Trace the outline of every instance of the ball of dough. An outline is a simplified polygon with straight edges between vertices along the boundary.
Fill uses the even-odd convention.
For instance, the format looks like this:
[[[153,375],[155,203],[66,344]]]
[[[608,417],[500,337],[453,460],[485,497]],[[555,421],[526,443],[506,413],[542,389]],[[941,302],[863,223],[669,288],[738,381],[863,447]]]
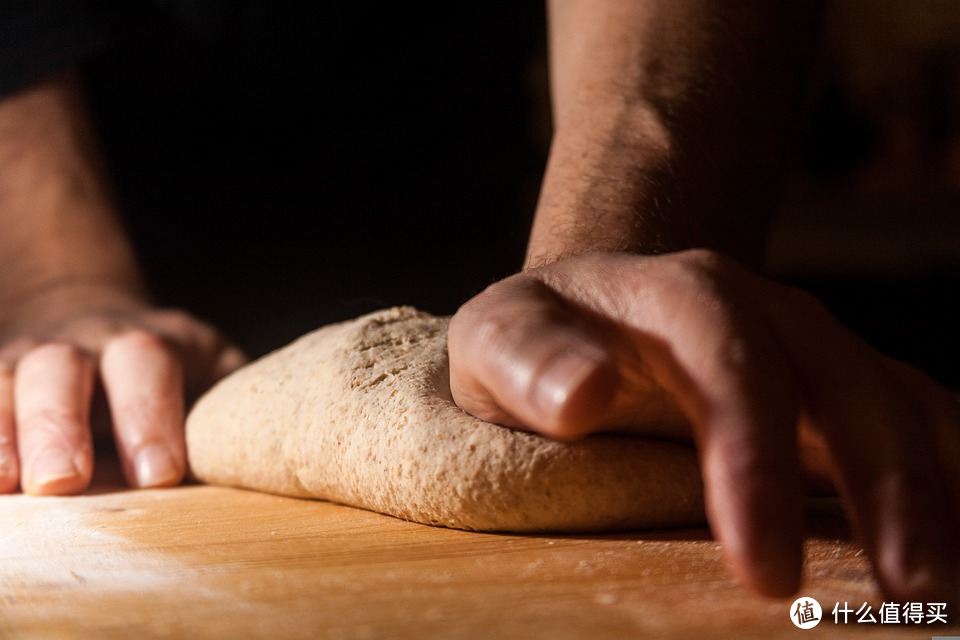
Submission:
[[[325,499],[427,524],[473,530],[523,532],[589,532],[696,525],[704,522],[702,487],[696,452],[680,444],[624,436],[594,435],[568,444],[484,422],[462,411],[451,399],[446,351],[447,318],[437,318],[405,306],[384,310],[319,329],[229,375],[199,400],[187,419],[187,442],[192,472],[199,480],[292,496]]]

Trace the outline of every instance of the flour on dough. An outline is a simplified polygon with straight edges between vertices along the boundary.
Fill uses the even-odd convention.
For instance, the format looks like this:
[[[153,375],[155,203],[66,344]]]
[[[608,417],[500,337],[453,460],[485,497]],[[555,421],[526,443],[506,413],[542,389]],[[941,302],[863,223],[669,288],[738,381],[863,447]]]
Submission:
[[[524,532],[585,532],[696,525],[704,522],[701,480],[695,453],[682,445],[638,438],[594,435],[568,444],[477,420],[457,407],[450,396],[446,350],[447,318],[437,318],[405,306],[384,310],[320,329],[224,378],[197,403],[186,421],[190,469],[199,480],[293,496],[329,500],[427,524],[473,530]]]

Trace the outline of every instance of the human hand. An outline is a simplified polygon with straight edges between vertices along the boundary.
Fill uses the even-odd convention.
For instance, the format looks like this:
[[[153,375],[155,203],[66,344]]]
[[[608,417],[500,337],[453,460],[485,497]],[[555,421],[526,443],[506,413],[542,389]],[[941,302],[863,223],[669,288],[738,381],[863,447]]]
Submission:
[[[81,493],[89,484],[93,470],[92,431],[112,428],[125,476],[133,487],[173,486],[181,481],[187,467],[183,433],[184,403],[245,361],[245,356],[210,326],[181,311],[155,309],[133,299],[108,305],[66,304],[62,299],[29,306],[19,322],[9,322],[0,335],[0,493],[15,491],[19,483],[24,492],[37,495],[63,495]],[[106,407],[98,407],[99,387],[105,392]]]
[[[834,484],[885,593],[899,601],[957,601],[960,567],[960,403],[921,372],[874,351],[832,317],[809,295],[754,275],[712,252],[697,250],[654,257],[610,253],[577,256],[507,278],[467,302],[452,319],[449,331],[451,390],[459,406],[484,419],[564,439],[631,425],[638,434],[694,440],[701,458],[709,520],[735,573],[749,588],[780,597],[795,592],[800,582],[804,475]]]

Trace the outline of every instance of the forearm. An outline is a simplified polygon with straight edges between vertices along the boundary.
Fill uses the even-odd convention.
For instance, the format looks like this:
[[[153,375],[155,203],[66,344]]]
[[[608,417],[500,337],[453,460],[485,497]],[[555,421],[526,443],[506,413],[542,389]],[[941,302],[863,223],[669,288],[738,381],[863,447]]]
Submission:
[[[86,305],[125,306],[127,297],[141,297],[143,288],[134,257],[117,219],[85,110],[78,80],[70,73],[53,76],[0,102],[0,292],[0,333],[15,331],[16,318],[25,316],[24,307],[40,297],[72,296]]]
[[[552,0],[549,7],[551,74],[555,134],[527,255],[528,267],[589,250],[626,251],[651,254],[693,247],[709,247],[725,251],[749,262],[758,262],[762,239],[775,195],[788,128],[803,90],[803,77],[819,12],[817,2],[802,1],[770,3],[759,0],[736,4],[710,0],[651,0],[632,2],[613,0]]]

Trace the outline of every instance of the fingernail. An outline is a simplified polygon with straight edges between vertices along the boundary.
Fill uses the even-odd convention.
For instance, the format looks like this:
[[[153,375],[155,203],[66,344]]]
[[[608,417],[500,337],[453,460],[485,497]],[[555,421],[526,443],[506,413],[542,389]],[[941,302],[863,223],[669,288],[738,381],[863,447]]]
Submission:
[[[591,375],[597,370],[601,363],[599,358],[592,358],[578,351],[568,349],[556,355],[542,372],[536,384],[533,396],[533,401],[540,412],[546,417],[550,418],[554,417],[562,410],[571,394]]]
[[[148,445],[136,454],[134,464],[137,486],[142,487],[151,487],[175,484],[180,481],[181,473],[174,461],[168,448],[163,445]]]
[[[38,487],[55,484],[60,481],[78,476],[80,473],[71,454],[63,448],[50,448],[43,451],[34,458],[31,467],[31,476],[32,484]]]

